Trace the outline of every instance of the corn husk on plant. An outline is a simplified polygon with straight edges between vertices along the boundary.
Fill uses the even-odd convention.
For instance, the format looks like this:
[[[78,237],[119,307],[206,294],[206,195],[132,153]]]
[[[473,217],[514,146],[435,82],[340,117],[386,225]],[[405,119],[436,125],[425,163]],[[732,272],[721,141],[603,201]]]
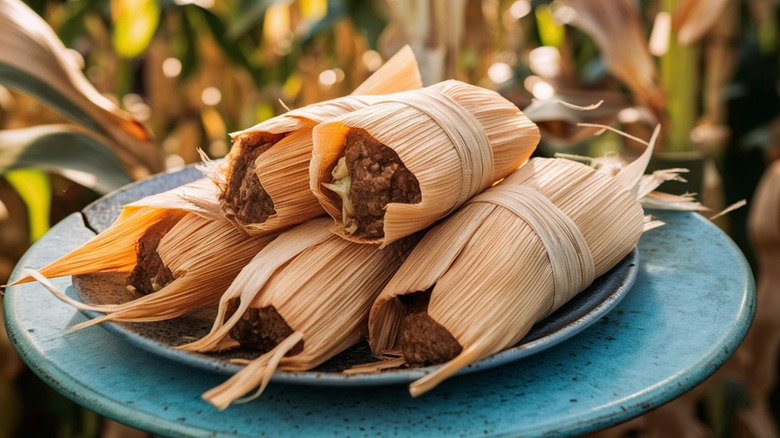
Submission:
[[[581,163],[564,159],[534,159],[494,187],[475,197],[451,217],[428,232],[384,290],[372,308],[369,323],[369,342],[375,355],[401,350],[408,364],[444,363],[441,367],[411,385],[410,392],[415,397],[428,391],[472,362],[510,347],[523,338],[533,324],[547,316],[589,285],[595,278],[609,270],[632,250],[644,230],[658,224],[646,223],[638,198],[653,190],[663,181],[674,177],[673,172],[642,176],[652,149],[648,146],[648,152],[614,176]],[[651,146],[659,134],[656,128]]]
[[[424,89],[383,97],[380,102],[317,126],[314,130],[314,150],[310,168],[311,189],[327,212],[335,219],[334,232],[351,241],[386,245],[425,228],[457,209],[468,199],[509,174],[527,161],[540,139],[538,128],[512,104],[493,91],[451,80]],[[381,196],[385,196],[383,205],[376,205]]]
[[[260,349],[264,354],[250,363],[224,384],[204,394],[206,400],[221,409],[259,385],[262,392],[276,368],[301,371],[313,368],[365,337],[368,311],[374,300],[398,267],[416,239],[406,239],[383,250],[367,245],[354,244],[329,233],[330,219],[317,218],[283,233],[261,251],[242,271],[221,299],[217,317],[211,333],[196,342],[180,347],[184,350],[206,352],[224,349],[239,344]]]
[[[215,182],[221,187],[220,200],[225,216],[249,234],[256,234],[300,223],[324,213],[308,187],[308,170],[312,147],[311,131],[318,123],[366,106],[372,101],[368,95],[378,95],[420,88],[422,84],[414,55],[409,47],[404,47],[393,57],[354,91],[352,95],[303,107],[265,121],[248,129],[234,134],[232,148],[225,163],[214,176]]]

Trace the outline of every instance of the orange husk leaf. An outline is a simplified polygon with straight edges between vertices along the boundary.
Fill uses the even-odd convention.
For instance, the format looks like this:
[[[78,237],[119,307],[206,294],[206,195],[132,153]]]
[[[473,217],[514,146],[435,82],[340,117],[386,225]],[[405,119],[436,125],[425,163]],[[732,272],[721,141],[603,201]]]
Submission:
[[[125,303],[105,306],[92,306],[91,310],[108,313],[73,328],[78,329],[106,321],[122,321],[145,322],[165,320],[177,317],[196,309],[217,304],[220,298],[244,266],[269,242],[279,233],[269,233],[258,236],[247,236],[222,217],[216,220],[189,213],[176,224],[161,240],[157,250],[163,263],[172,273],[175,279],[157,291]]]
[[[125,206],[119,216],[111,226],[78,248],[39,270],[40,274],[46,277],[55,277],[113,271],[120,272],[130,272],[136,264],[136,246],[138,241],[149,228],[163,221],[178,221],[189,212],[213,219],[221,218],[216,201],[214,185],[209,179],[205,178],[169,191],[147,197]],[[30,276],[26,276],[15,283],[25,283],[33,280]]]

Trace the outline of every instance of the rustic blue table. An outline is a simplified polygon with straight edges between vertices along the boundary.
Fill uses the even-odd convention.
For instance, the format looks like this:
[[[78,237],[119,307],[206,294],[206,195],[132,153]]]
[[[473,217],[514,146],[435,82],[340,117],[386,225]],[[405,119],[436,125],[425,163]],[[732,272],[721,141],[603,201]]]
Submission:
[[[65,336],[64,329],[86,318],[59,301],[36,283],[7,288],[4,305],[8,334],[24,361],[47,383],[80,404],[110,418],[152,433],[169,436],[387,436],[445,436],[462,435],[557,436],[591,432],[630,419],[677,397],[708,377],[732,354],[746,334],[755,311],[755,287],[748,265],[732,241],[702,216],[688,213],[659,213],[668,225],[645,234],[639,245],[640,266],[635,286],[617,308],[585,331],[563,343],[514,364],[451,379],[420,399],[412,399],[403,385],[362,388],[338,388],[272,384],[258,400],[219,412],[198,398],[202,392],[224,381],[224,376],[183,366],[133,347],[97,326]],[[101,229],[118,211],[98,204],[59,223],[24,256],[12,278],[19,278],[21,266],[40,267],[71,250],[93,235],[85,223]],[[194,178],[190,170],[163,179],[156,190],[166,189]],[[62,290],[70,285],[70,277],[53,281]],[[139,194],[127,190],[127,201]]]

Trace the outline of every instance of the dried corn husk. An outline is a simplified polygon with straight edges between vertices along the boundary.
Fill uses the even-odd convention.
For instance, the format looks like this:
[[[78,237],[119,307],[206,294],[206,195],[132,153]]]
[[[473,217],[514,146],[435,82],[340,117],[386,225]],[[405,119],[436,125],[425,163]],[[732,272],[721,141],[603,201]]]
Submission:
[[[78,329],[106,321],[125,321],[144,322],[164,320],[174,318],[196,309],[216,304],[240,271],[265,245],[276,237],[278,233],[269,233],[257,236],[248,236],[223,218],[216,220],[205,218],[193,213],[187,213],[161,240],[157,250],[163,263],[173,274],[174,280],[156,292],[122,304],[84,307],[107,314],[73,327]]]
[[[136,245],[147,229],[163,221],[178,221],[188,213],[194,213],[202,217],[214,220],[223,219],[216,198],[216,187],[207,177],[166,192],[149,196],[125,206],[119,216],[111,226],[78,248],[43,268],[38,272],[45,277],[55,277],[102,272],[130,272],[136,264]],[[16,283],[32,282],[32,277],[26,276]]]
[[[289,326],[293,333],[273,349],[255,360],[223,385],[204,394],[205,399],[219,408],[225,408],[233,401],[258,385],[264,388],[276,368],[291,370],[306,370],[316,366],[352,345],[365,336],[368,311],[375,298],[396,270],[413,243],[409,238],[382,251],[372,246],[352,244],[327,231],[331,220],[319,217],[282,234],[262,250],[242,271],[221,299],[218,315],[211,333],[200,340],[180,348],[190,351],[212,351],[236,345],[229,337],[229,332],[239,321],[247,309],[273,307]],[[239,299],[238,309],[226,319],[227,304],[234,299]],[[302,351],[293,355],[285,356],[299,341],[303,342]]]
[[[632,250],[644,230],[644,213],[635,195],[630,190],[642,180],[644,158],[628,166],[615,178],[580,163],[563,159],[538,159],[531,161],[499,184],[474,198],[455,214],[427,234],[383,291],[372,308],[369,323],[369,342],[375,354],[400,349],[401,323],[405,311],[397,296],[432,289],[427,314],[450,333],[462,348],[460,353],[435,371],[410,386],[411,395],[416,396],[429,390],[470,363],[514,345],[525,335],[534,323],[544,318],[589,285],[594,278],[608,271]]]
[[[407,45],[355,90],[352,95],[303,107],[265,121],[246,130],[233,134],[233,145],[225,163],[213,177],[221,189],[220,200],[225,216],[249,234],[256,234],[300,223],[324,213],[309,189],[308,180],[308,170],[312,147],[311,130],[319,123],[369,105],[372,100],[368,95],[378,95],[420,88],[422,84],[414,55]],[[262,220],[251,220],[243,217],[239,209],[231,203],[228,196],[233,169],[242,153],[249,153],[246,149],[269,143],[274,143],[256,158],[254,171],[265,193],[256,195],[263,198],[270,197],[274,212]],[[258,192],[257,187],[250,192]]]
[[[349,240],[383,246],[427,227],[458,208],[469,198],[506,176],[526,162],[540,139],[539,130],[517,107],[493,91],[452,80],[419,90],[386,96],[378,103],[317,126],[314,131],[314,150],[310,170],[311,189],[325,209],[336,221],[334,232]],[[405,166],[418,179],[422,202],[414,204],[390,203],[385,206],[383,238],[367,238],[349,232],[342,215],[341,204],[331,190],[322,187],[333,180],[331,171],[344,152],[346,134],[353,128],[364,129],[373,138],[395,151]]]

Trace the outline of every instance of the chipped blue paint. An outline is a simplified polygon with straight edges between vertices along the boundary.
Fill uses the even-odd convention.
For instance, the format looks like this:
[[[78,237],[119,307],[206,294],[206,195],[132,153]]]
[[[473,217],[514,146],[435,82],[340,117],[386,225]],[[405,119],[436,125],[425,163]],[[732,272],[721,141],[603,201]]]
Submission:
[[[66,327],[85,320],[81,314],[61,303],[35,283],[7,288],[4,304],[8,333],[22,358],[45,381],[75,401],[99,413],[152,433],[173,436],[278,436],[294,434],[304,436],[377,436],[381,435],[468,436],[561,436],[593,431],[624,421],[677,397],[713,373],[735,350],[748,330],[756,306],[753,278],[739,250],[723,233],[699,215],[686,213],[659,213],[668,225],[649,233],[641,239],[639,273],[634,288],[616,309],[587,330],[555,347],[511,365],[450,379],[422,398],[412,399],[403,385],[372,388],[335,388],[274,384],[258,400],[219,412],[198,398],[202,392],[222,382],[223,376],[167,361],[126,344],[98,326],[64,335]],[[78,214],[69,217],[31,248],[19,264],[38,267],[62,255],[89,236]],[[69,285],[69,278],[54,280],[63,289]],[[19,267],[12,278],[20,276]]]

